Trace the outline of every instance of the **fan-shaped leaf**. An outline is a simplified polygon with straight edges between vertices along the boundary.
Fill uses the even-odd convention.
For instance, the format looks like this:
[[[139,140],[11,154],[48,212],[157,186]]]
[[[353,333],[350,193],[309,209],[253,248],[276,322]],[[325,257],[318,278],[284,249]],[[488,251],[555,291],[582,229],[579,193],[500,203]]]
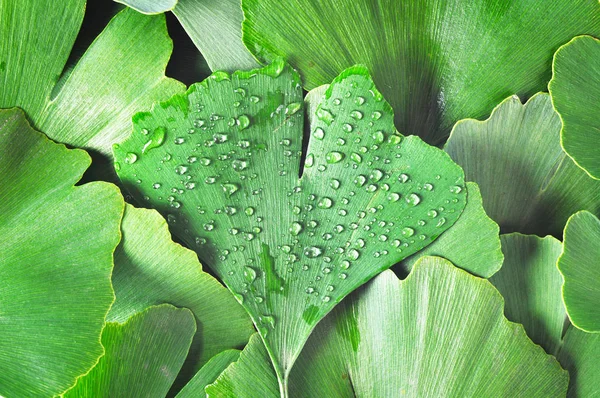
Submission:
[[[488,215],[499,224],[502,232],[517,232],[559,236],[570,214],[583,208],[600,215],[600,182],[592,179],[582,170],[561,150],[559,139],[561,123],[553,108],[548,94],[536,94],[524,106],[516,96],[510,97],[497,106],[487,121],[463,120],[456,124],[445,148],[452,158],[464,168],[467,180],[477,182],[481,190],[484,207]]]
[[[416,137],[403,138],[394,130],[392,110],[376,89],[364,68],[355,66],[339,76],[328,89],[317,110],[305,161],[301,162],[303,129],[303,97],[298,75],[281,60],[263,69],[229,75],[221,72],[190,88],[187,93],[155,106],[152,112],[135,115],[133,136],[115,149],[116,165],[122,181],[134,196],[149,203],[167,216],[174,231],[198,252],[204,261],[216,271],[247,309],[265,341],[280,377],[284,381],[306,338],[317,322],[343,297],[378,273],[426,246],[456,221],[465,205],[465,192],[462,171],[441,151],[426,144]]]
[[[446,259],[426,257],[416,263],[413,271],[405,281],[400,281],[390,272],[385,272],[343,302],[316,327],[290,375],[290,396],[358,397],[362,396],[385,397],[405,396],[414,397],[494,397],[500,396],[555,397],[564,396],[569,378],[555,360],[528,339],[521,326],[507,321],[502,314],[503,302],[498,292],[486,281],[472,276],[454,267]],[[268,363],[266,353],[258,339],[252,339],[236,363],[231,365],[206,391],[208,396],[251,396],[252,386],[274,385],[276,380],[272,370],[258,364]],[[259,396],[274,396],[272,387]]]
[[[51,141],[31,128],[20,109],[0,110],[0,231],[0,281],[0,396],[49,396],[58,394],[74,384],[76,377],[90,369],[103,353],[100,336],[105,317],[114,298],[110,280],[113,263],[112,256],[120,238],[119,225],[124,204],[117,188],[105,183],[92,183],[74,187],[92,161],[84,151],[68,149]]]
[[[545,88],[550,77],[552,55],[557,48],[577,34],[592,34],[600,37],[600,5],[597,0],[557,0],[541,4],[539,0],[501,1],[470,1],[467,6],[463,0],[402,1],[393,0],[298,0],[291,2],[276,0],[242,0],[244,12],[243,38],[249,50],[260,59],[268,61],[282,55],[299,70],[308,89],[329,82],[343,70],[357,63],[367,65],[375,82],[395,109],[397,127],[403,134],[418,134],[430,143],[438,143],[446,137],[455,122],[466,117],[484,118],[504,97],[514,93],[527,97]]]
[[[600,220],[589,212],[583,211],[575,214],[569,219],[565,228],[563,252],[558,262],[558,267],[564,278],[564,283],[562,289],[564,302],[571,322],[577,327],[585,331],[594,332],[600,332]]]
[[[165,397],[181,367],[188,352],[196,327],[192,313],[186,309],[178,309],[167,304],[153,307],[134,315],[123,324],[108,322],[102,333],[102,342],[106,352],[93,369],[79,380],[75,386],[63,396],[67,398],[78,397]]]
[[[575,38],[556,52],[553,64],[553,77],[549,85],[553,103],[563,122],[563,129],[561,135],[561,143],[566,152],[573,158],[575,162],[590,174],[593,178],[600,179],[600,157],[597,150],[600,144],[600,81],[600,40],[587,36]]]

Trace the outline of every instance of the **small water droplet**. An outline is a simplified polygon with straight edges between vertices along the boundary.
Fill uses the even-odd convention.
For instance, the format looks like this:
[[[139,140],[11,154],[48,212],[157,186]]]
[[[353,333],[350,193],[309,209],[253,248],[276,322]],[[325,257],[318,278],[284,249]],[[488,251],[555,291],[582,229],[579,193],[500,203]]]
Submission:
[[[406,174],[402,173],[398,178],[398,181],[402,183],[406,183],[409,179],[410,177]]]
[[[322,121],[328,125],[332,124],[334,120],[334,116],[329,110],[319,107],[317,110],[317,117]]]
[[[239,186],[237,184],[231,183],[226,183],[221,185],[223,190],[227,195],[229,198],[239,190]]]
[[[239,127],[240,130],[243,130],[249,127],[250,123],[250,118],[246,115],[240,115],[237,119],[237,123]]]
[[[349,133],[353,131],[353,126],[351,124],[347,123],[346,123],[342,126],[342,130],[347,133]]]
[[[313,133],[314,138],[315,138],[319,140],[323,140],[325,133],[323,129],[319,127],[318,128],[317,127]]]
[[[185,174],[188,170],[188,167],[184,165],[179,165],[175,168],[175,172],[180,175],[181,175]]]
[[[293,222],[291,225],[289,230],[291,234],[296,236],[300,234],[303,228],[301,224],[298,222]]]
[[[408,195],[407,194],[406,201],[407,203],[413,206],[415,206],[419,204],[421,200],[421,198],[416,193],[412,193]]]
[[[246,169],[248,167],[248,163],[246,160],[242,159],[237,159],[232,162],[232,168],[237,171],[241,171]]]
[[[339,162],[343,159],[344,155],[343,153],[335,151],[331,151],[326,154],[326,162],[330,164],[338,163]]]
[[[252,216],[253,215],[255,211],[253,207],[247,207],[245,210],[245,214],[249,216]]]
[[[138,158],[136,154],[131,152],[130,152],[126,154],[125,159],[125,163],[128,164],[132,164],[136,162]]]
[[[318,247],[314,246],[312,246],[304,249],[304,255],[309,258],[314,258],[318,257],[322,254],[322,250]]]
[[[401,234],[406,237],[410,237],[414,235],[415,231],[414,229],[409,227],[406,227],[401,230]]]
[[[436,227],[440,227],[445,224],[446,220],[443,216],[442,218],[439,219],[436,225]]]
[[[324,197],[322,198],[321,198],[317,205],[320,208],[324,209],[331,208],[333,204],[332,198]]]
[[[250,283],[252,283],[256,280],[257,276],[257,273],[255,269],[251,267],[246,266],[244,269],[244,276],[246,280]]]
[[[361,163],[362,161],[362,156],[359,154],[355,152],[354,152],[350,155],[350,159],[357,163]]]
[[[363,118],[363,113],[357,110],[355,110],[350,113],[350,115],[351,117],[357,120],[359,120]]]
[[[295,102],[287,105],[285,112],[286,114],[291,115],[292,115],[298,112],[302,107],[302,103],[300,102]]]
[[[362,106],[365,102],[365,98],[361,96],[357,96],[355,99],[355,103],[360,106],[361,104]]]
[[[330,187],[337,190],[340,186],[341,184],[339,180],[335,179],[331,179],[330,183]]]
[[[450,188],[450,192],[454,194],[457,194],[461,192],[462,190],[463,189],[459,186],[454,186]]]
[[[352,249],[348,251],[348,257],[353,260],[357,260],[360,256],[360,252],[359,251],[355,249]]]
[[[311,168],[314,164],[314,155],[312,154],[308,154],[305,161],[305,167],[307,168]]]

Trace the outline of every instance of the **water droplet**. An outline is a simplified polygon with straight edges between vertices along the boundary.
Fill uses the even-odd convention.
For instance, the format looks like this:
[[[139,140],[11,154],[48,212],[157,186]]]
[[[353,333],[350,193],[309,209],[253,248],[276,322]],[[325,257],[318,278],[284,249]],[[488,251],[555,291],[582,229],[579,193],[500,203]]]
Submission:
[[[317,110],[317,117],[322,121],[328,125],[331,125],[334,120],[334,116],[329,110],[319,107]]]
[[[305,167],[307,168],[311,168],[314,164],[314,155],[312,154],[308,154],[305,161]]]
[[[202,166],[207,166],[211,164],[212,162],[213,161],[209,158],[204,157],[199,159],[200,164],[204,165]]]
[[[249,127],[250,123],[250,118],[246,115],[240,115],[237,119],[237,123],[239,127],[240,130],[243,130]]]
[[[180,175],[181,175],[185,174],[188,170],[188,167],[184,165],[180,165],[175,168],[175,172]]]
[[[313,133],[313,135],[316,139],[320,140],[323,140],[325,133],[323,129],[319,127],[318,129],[317,127]]]
[[[174,143],[177,145],[181,145],[181,144],[185,143],[185,138],[181,137],[177,137],[176,139],[175,137]]]
[[[359,120],[363,118],[363,113],[357,110],[355,110],[350,113],[350,115],[351,117],[357,120]]]
[[[450,192],[454,194],[457,194],[461,192],[462,190],[463,189],[459,186],[454,186],[450,188]]]
[[[322,253],[322,250],[318,247],[312,246],[304,249],[304,254],[306,257],[313,258],[319,257]]]
[[[443,216],[442,218],[439,219],[436,225],[436,227],[440,227],[445,224],[446,220]]]
[[[408,195],[407,194],[406,201],[407,203],[413,206],[415,206],[419,204],[421,200],[421,199],[418,194],[412,193]]]
[[[344,157],[343,153],[335,151],[332,151],[326,154],[326,159],[327,163],[332,164],[340,162],[343,158]]]
[[[349,133],[353,131],[353,126],[350,124],[346,123],[342,126],[342,130],[347,133]]]
[[[395,202],[399,200],[400,198],[400,194],[396,193],[390,193],[387,198],[390,201]]]
[[[348,251],[348,257],[352,259],[352,260],[356,260],[360,257],[360,253],[359,251],[355,249],[352,249]]]
[[[209,223],[205,223],[203,226],[203,229],[207,231],[211,231],[213,230],[215,226],[214,227],[214,223],[210,222]]]
[[[243,97],[247,96],[246,95],[246,91],[245,89],[240,87],[241,88],[237,88],[233,90],[236,93],[242,96]]]
[[[186,189],[191,190],[192,190],[196,187],[196,183],[194,182],[188,181],[190,182],[186,182],[185,185]]]
[[[344,227],[343,226],[338,224],[338,225],[335,226],[334,229],[337,233],[340,233],[344,231]]]
[[[363,186],[366,183],[367,179],[364,175],[358,175],[355,179],[354,181],[355,185],[359,186]]]
[[[406,227],[401,230],[401,234],[406,237],[410,237],[414,235],[415,231],[414,229],[409,227]]]
[[[427,212],[427,215],[432,218],[434,218],[438,216],[438,212],[436,210],[432,209]]]
[[[333,203],[332,199],[331,199],[327,197],[322,197],[324,198],[321,198],[317,205],[319,208],[326,209],[332,207]]]
[[[307,287],[309,288],[305,288],[307,289],[305,290],[307,294],[311,294],[314,293],[315,289],[312,287]]]
[[[247,207],[245,210],[245,214],[249,216],[252,216],[253,215],[255,211],[253,207]]]
[[[385,138],[384,133],[381,131],[375,131],[377,132],[373,133],[372,137],[376,143],[380,144],[384,142]]]
[[[298,112],[302,107],[302,103],[300,102],[295,102],[287,105],[285,112],[286,114],[291,115],[292,115]]]
[[[383,177],[384,173],[380,170],[378,169],[374,169],[370,175],[369,177],[372,181],[376,182],[380,181]]]
[[[291,234],[296,236],[300,234],[303,228],[301,224],[298,222],[293,222],[290,227],[289,230]]]
[[[423,185],[423,188],[428,191],[432,191],[434,187],[433,186],[432,184],[428,183],[427,183]]]
[[[246,280],[250,283],[253,283],[256,279],[257,275],[256,270],[251,267],[246,266],[244,269],[244,276]]]
[[[254,103],[258,103],[260,100],[261,99],[257,96],[253,96],[255,95],[249,97],[250,102]]]
[[[409,179],[410,177],[406,174],[402,173],[398,178],[398,181],[402,183],[406,183]]]
[[[337,190],[340,186],[341,184],[339,180],[335,179],[331,179],[330,183],[330,187]]]
[[[232,162],[232,168],[237,171],[241,171],[246,169],[248,167],[248,163],[246,160],[242,159],[237,159]]]
[[[363,105],[365,102],[365,98],[361,96],[357,96],[355,99],[355,103],[358,105]]]
[[[377,120],[381,118],[382,114],[382,113],[378,111],[374,111],[371,116],[373,118],[371,119]]]
[[[142,149],[142,153],[146,153],[152,149],[159,147],[163,144],[165,139],[166,133],[166,129],[163,127],[157,127],[153,132],[151,136],[149,141],[146,142]]]
[[[125,159],[125,163],[128,164],[132,164],[136,162],[138,157],[137,156],[135,153],[130,152],[126,154]]]
[[[239,187],[237,184],[230,183],[226,183],[221,185],[223,190],[227,195],[229,197],[230,197],[238,191]]]
[[[348,269],[351,265],[351,264],[348,260],[344,260],[340,263],[340,267],[343,269]]]
[[[361,163],[362,161],[362,156],[359,154],[355,152],[354,152],[350,155],[350,159],[357,163]]]

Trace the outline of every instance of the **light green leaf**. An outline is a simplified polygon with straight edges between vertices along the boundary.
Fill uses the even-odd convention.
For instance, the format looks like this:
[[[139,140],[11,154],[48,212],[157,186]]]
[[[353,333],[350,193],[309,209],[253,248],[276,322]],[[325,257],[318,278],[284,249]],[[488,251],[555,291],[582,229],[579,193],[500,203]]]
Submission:
[[[523,324],[525,329],[532,340],[540,345],[550,354],[556,354],[561,342],[566,315],[562,302],[560,291],[562,279],[560,274],[554,265],[562,249],[561,242],[550,236],[543,238],[518,234],[501,235],[503,252],[505,256],[502,268],[490,280],[503,296],[506,304],[505,315],[512,321]]]
[[[177,394],[177,398],[193,398],[203,396],[205,396],[205,387],[209,384],[213,383],[216,378],[232,363],[238,360],[240,354],[240,350],[225,350],[212,358],[200,369],[189,383]],[[269,363],[268,355],[266,361]],[[275,378],[274,386],[277,383]]]
[[[561,135],[561,142],[564,149],[578,165],[588,172],[593,178],[600,179],[600,157],[597,150],[600,144],[600,90],[600,41],[587,35],[575,38],[558,50],[554,56],[553,69],[553,77],[549,85],[553,103],[563,122],[563,129]]]
[[[398,1],[394,0],[299,0],[292,2],[276,0],[243,0],[244,16],[243,39],[250,51],[260,59],[269,61],[278,56],[284,56],[301,74],[308,90],[330,81],[341,71],[354,64],[366,64],[375,82],[395,110],[397,127],[403,134],[418,134],[430,143],[442,142],[456,121],[468,117],[482,118],[488,115],[495,105],[508,95],[515,93],[527,97],[545,88],[550,77],[552,55],[557,48],[577,34],[590,34],[600,36],[600,6],[596,0],[558,0],[541,4],[539,0],[501,1],[475,1],[465,5],[463,0]]]
[[[55,1],[45,0],[28,2],[27,8],[10,0],[0,0],[0,47],[0,75],[3,81],[0,91],[0,107],[21,106],[35,125],[54,140],[110,156],[112,144],[125,138],[130,134],[132,116],[137,110],[149,107],[154,101],[167,98],[185,88],[182,84],[164,76],[164,70],[172,49],[172,44],[167,34],[164,16],[145,16],[129,9],[120,12],[84,54],[58,92],[52,92],[65,64],[81,22],[85,1],[66,0],[57,5]]]
[[[549,95],[540,93],[534,96],[523,106],[516,95],[507,99],[497,106],[487,121],[463,120],[456,124],[445,149],[456,162],[463,167],[467,180],[476,182],[480,188],[486,213],[499,224],[503,233],[513,232],[532,233],[543,236],[549,234],[560,237],[564,225],[571,214],[581,208],[600,215],[600,182],[592,179],[571,160],[561,149],[559,139],[561,124],[560,119],[553,109]]]
[[[558,359],[562,365],[570,373],[570,380],[568,394],[568,398],[581,398],[598,397],[600,394],[600,373],[598,370],[598,358],[600,358],[600,334],[596,333],[586,333],[574,327],[570,327],[566,332],[562,348],[558,355]]]
[[[74,388],[67,392],[63,397],[165,397],[178,373],[188,352],[196,327],[192,313],[186,309],[179,309],[167,304],[148,308],[143,312],[134,315],[123,324],[117,323],[107,323],[102,334],[102,343],[107,351],[90,372],[80,378]]]
[[[518,234],[510,234],[501,236],[506,260],[501,270],[491,280],[503,294],[506,303],[505,314],[512,321],[522,323],[529,336],[537,343],[542,345],[549,352],[555,353],[560,363],[570,374],[568,397],[592,397],[600,394],[600,372],[598,372],[598,355],[600,355],[600,334],[585,333],[567,324],[567,329],[562,340],[565,311],[560,294],[561,277],[556,265],[560,252],[560,243],[552,237],[541,238],[534,236],[525,236]]]
[[[416,263],[413,271],[405,281],[399,281],[392,272],[385,272],[343,302],[318,325],[301,354],[290,376],[290,396],[368,397],[494,397],[509,396],[532,397],[563,397],[567,388],[568,376],[554,359],[527,338],[521,325],[510,323],[502,316],[503,300],[489,282],[472,276],[440,258],[426,257]],[[266,363],[266,356],[258,339],[251,339],[238,362],[230,366],[206,391],[209,396],[254,396],[245,393],[250,386],[276,382],[273,371],[268,372],[259,363]],[[269,392],[259,396],[274,396],[272,387]]]
[[[232,72],[236,70],[257,68],[259,65],[253,56],[243,44],[241,27],[243,18],[240,0],[160,0],[157,4],[156,0],[114,0],[123,3],[143,13],[159,13],[172,11],[178,19],[189,36],[200,51],[213,71],[220,70]]]
[[[457,266],[477,276],[488,278],[497,272],[502,265],[503,257],[499,235],[499,226],[488,217],[483,208],[481,195],[477,183],[467,182],[467,204],[461,216],[456,223],[429,246],[404,260],[393,268],[395,272],[404,276],[408,274],[417,260],[425,256],[436,256],[445,258]]]
[[[100,336],[105,316],[114,298],[110,280],[113,252],[119,241],[119,225],[123,208],[123,201],[116,187],[105,183],[92,183],[74,187],[92,161],[84,151],[68,149],[51,141],[30,127],[22,110],[16,109],[0,110],[0,224],[0,281],[0,395],[10,397],[33,397],[59,394],[75,383],[76,377],[90,369],[103,353]]]
[[[134,196],[158,209],[169,220],[173,231],[198,252],[204,262],[216,271],[247,309],[265,341],[283,382],[306,339],[317,322],[347,294],[383,270],[426,246],[456,221],[465,205],[466,198],[462,172],[443,151],[427,145],[417,137],[405,138],[395,133],[392,110],[376,89],[364,68],[351,68],[335,80],[322,98],[313,123],[305,161],[301,161],[304,117],[302,92],[298,75],[281,60],[263,69],[229,75],[219,72],[203,82],[192,86],[187,93],[155,106],[151,112],[135,115],[133,136],[115,148],[116,165],[123,183]]]
[[[563,299],[571,322],[577,327],[587,332],[600,332],[600,220],[587,211],[582,211],[575,214],[569,219],[565,228],[563,252],[558,261],[558,267],[564,279],[562,290]]]
[[[147,14],[158,14],[170,11],[178,4],[178,0],[113,0],[117,2],[124,4],[142,13]]]
[[[108,321],[123,322],[135,313],[140,312],[152,305],[166,303],[190,309],[194,314],[198,327],[184,371],[186,374],[179,376],[189,379],[211,357],[226,349],[243,346],[254,331],[250,319],[228,290],[223,287],[217,280],[203,271],[195,253],[182,247],[171,240],[166,221],[154,210],[137,209],[128,204],[122,224],[122,240],[115,253],[115,266],[112,278],[116,299],[107,317]]]

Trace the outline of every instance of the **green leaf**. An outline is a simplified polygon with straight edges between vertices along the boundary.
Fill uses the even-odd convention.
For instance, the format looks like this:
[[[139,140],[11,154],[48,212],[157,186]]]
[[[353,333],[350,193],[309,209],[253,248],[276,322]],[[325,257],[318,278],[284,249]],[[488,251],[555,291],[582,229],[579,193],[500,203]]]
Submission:
[[[503,233],[516,231],[531,234],[560,236],[564,225],[571,214],[583,208],[600,215],[600,183],[592,179],[571,160],[561,149],[559,139],[561,124],[560,119],[553,109],[549,95],[541,93],[534,96],[523,106],[516,95],[507,99],[497,106],[487,121],[463,120],[456,124],[445,149],[456,162],[464,168],[467,181],[476,181],[480,188],[486,213],[499,224]]]
[[[596,333],[586,333],[574,327],[570,327],[566,332],[562,348],[558,355],[558,359],[564,368],[569,372],[570,376],[569,390],[567,396],[571,398],[597,397],[600,393],[600,374],[598,371],[598,359],[600,356],[600,334]]]
[[[65,398],[78,397],[164,397],[178,373],[188,352],[196,327],[192,313],[186,309],[178,309],[170,305],[166,304],[149,308],[145,311],[134,315],[124,323],[107,323],[102,334],[102,342],[106,352],[95,367],[87,374],[81,377],[75,386],[64,395]]]
[[[57,5],[55,1],[47,0],[28,2],[27,8],[10,0],[0,0],[0,74],[3,80],[0,90],[0,107],[18,106],[23,108],[34,125],[54,140],[110,156],[113,142],[122,140],[130,134],[132,116],[137,110],[149,107],[154,101],[167,98],[185,88],[182,84],[164,76],[164,70],[172,49],[172,44],[167,34],[164,16],[145,16],[129,9],[120,12],[88,49],[57,92],[53,90],[70,52],[83,16],[85,0],[66,0]]]
[[[600,255],[600,220],[587,211],[582,211],[575,214],[569,219],[565,228],[563,253],[558,261],[558,267],[564,279],[562,290],[563,299],[571,322],[577,327],[587,332],[600,332],[600,269],[598,262]]]
[[[336,79],[322,98],[310,129],[312,133],[305,161],[301,160],[304,117],[302,91],[298,75],[281,60],[263,69],[229,75],[221,72],[190,88],[187,93],[155,106],[151,112],[135,115],[133,136],[115,148],[116,165],[123,183],[135,197],[150,204],[166,216],[174,232],[198,252],[204,262],[212,267],[248,310],[264,340],[283,382],[306,339],[317,322],[347,294],[383,270],[426,246],[456,221],[465,205],[466,198],[462,172],[443,151],[427,145],[417,137],[405,138],[395,133],[392,110],[376,89],[364,68],[351,68]]]
[[[143,13],[159,13],[172,11],[178,19],[187,33],[206,60],[211,70],[223,70],[231,72],[236,70],[257,68],[259,65],[253,56],[243,44],[241,27],[243,18],[240,0],[160,0],[157,4],[156,0],[114,0],[123,3]]]
[[[525,329],[532,340],[541,345],[549,354],[556,354],[561,343],[566,314],[562,304],[560,289],[562,282],[562,277],[554,265],[562,249],[561,242],[550,236],[543,238],[518,234],[501,235],[503,252],[505,256],[502,268],[490,280],[503,296],[506,304],[505,315],[512,321],[523,324]]]
[[[178,4],[178,0],[113,0],[126,5],[138,11],[145,14],[157,14],[164,13],[170,11]]]
[[[113,265],[112,255],[120,239],[119,226],[124,203],[116,187],[105,183],[92,183],[74,187],[92,161],[84,151],[68,149],[51,141],[30,127],[22,110],[16,109],[0,110],[0,232],[2,239],[0,246],[0,351],[0,396],[49,396],[59,394],[75,383],[76,377],[90,369],[103,353],[100,336],[105,316],[114,298],[110,277]]]
[[[600,102],[596,99],[600,98],[600,41],[592,37],[585,36],[575,38],[560,48],[554,56],[553,69],[553,77],[549,84],[549,89],[555,109],[561,117],[563,124],[561,135],[561,144],[570,157],[593,178],[600,179],[600,158],[596,150],[600,144]]]
[[[177,398],[193,398],[203,396],[205,395],[205,387],[209,384],[213,383],[216,378],[232,363],[238,360],[240,354],[240,350],[225,350],[211,358],[196,374],[190,382],[177,394]]]
[[[521,325],[509,322],[502,316],[503,300],[489,282],[472,276],[442,258],[426,257],[416,263],[413,271],[405,281],[399,281],[393,273],[385,272],[343,302],[318,325],[301,354],[290,376],[290,396],[358,397],[362,396],[385,397],[399,396],[426,397],[493,397],[506,396],[545,397],[564,396],[567,388],[568,376],[554,359],[527,338]],[[258,339],[251,339],[238,362],[230,366],[206,391],[209,396],[254,396],[245,392],[252,386],[276,382],[273,372],[260,365],[268,362]]]
[[[560,293],[561,276],[556,266],[560,253],[560,243],[552,237],[541,238],[534,236],[525,236],[518,234],[510,234],[501,236],[505,258],[505,262],[502,268],[490,281],[498,287],[505,299],[505,315],[512,321],[522,323],[529,336],[537,343],[542,345],[549,352],[556,353],[559,362],[570,374],[568,397],[592,397],[600,393],[600,374],[598,370],[598,357],[600,353],[600,334],[585,333],[568,324],[562,340],[563,326],[566,316]]]
[[[301,74],[308,90],[328,82],[343,70],[358,63],[368,66],[376,84],[395,109],[397,127],[403,134],[418,134],[430,143],[442,142],[456,121],[468,117],[486,117],[494,106],[508,95],[515,93],[527,97],[545,88],[550,77],[552,55],[557,48],[577,34],[590,34],[600,36],[600,6],[596,0],[559,0],[540,4],[539,0],[469,2],[468,6],[461,0],[433,0],[425,2],[399,2],[395,0],[298,0],[290,3],[277,0],[243,0],[244,15],[243,40],[257,58],[269,61],[278,56],[284,56]]]
[[[184,370],[186,374],[179,377],[189,378],[211,357],[226,349],[243,346],[253,332],[252,323],[243,309],[229,292],[215,279],[203,271],[195,253],[182,247],[171,240],[166,221],[154,210],[138,209],[127,205],[122,224],[122,240],[115,253],[115,265],[112,278],[116,299],[107,317],[108,321],[123,322],[134,314],[150,306],[165,303],[190,309],[193,313],[199,327],[191,347],[189,356]]]
[[[502,265],[503,257],[499,235],[499,226],[488,217],[483,208],[481,195],[477,183],[467,182],[467,204],[461,216],[455,224],[430,245],[417,253],[402,261],[394,270],[397,274],[408,275],[416,261],[425,256],[433,256],[442,257],[450,261],[456,266],[465,270],[477,276],[488,278],[497,272]]]

